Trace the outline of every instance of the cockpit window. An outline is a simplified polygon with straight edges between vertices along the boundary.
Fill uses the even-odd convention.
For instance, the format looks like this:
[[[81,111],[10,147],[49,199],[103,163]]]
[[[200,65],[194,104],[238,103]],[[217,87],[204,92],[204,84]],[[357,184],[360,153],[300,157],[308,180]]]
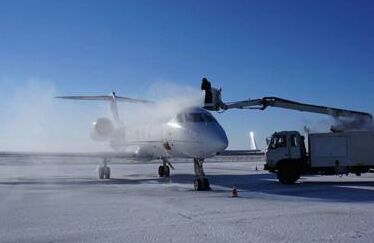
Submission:
[[[203,117],[201,113],[187,113],[189,114],[185,114],[185,118],[187,122],[204,122],[204,121]]]
[[[203,122],[207,123],[214,122],[216,121],[214,117],[209,113],[205,113],[196,112],[192,113],[180,113],[176,115],[175,120],[175,121],[179,123],[188,122],[196,122],[203,123]]]
[[[203,114],[203,115],[205,122],[214,122],[215,120],[213,116],[209,113],[204,114],[206,113]]]
[[[182,114],[178,114],[176,118],[177,122],[180,123],[184,122],[184,118]]]

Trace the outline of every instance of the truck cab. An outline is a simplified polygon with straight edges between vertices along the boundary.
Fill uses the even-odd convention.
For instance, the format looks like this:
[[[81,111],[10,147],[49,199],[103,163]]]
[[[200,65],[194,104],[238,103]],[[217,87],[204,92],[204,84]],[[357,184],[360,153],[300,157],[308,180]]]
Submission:
[[[265,170],[268,170],[272,172],[276,172],[280,181],[285,184],[291,184],[295,182],[300,176],[302,168],[304,167],[307,161],[305,144],[304,140],[305,140],[304,136],[301,136],[299,132],[295,131],[284,131],[280,132],[277,132],[273,134],[268,144],[268,148],[266,154],[266,159]]]

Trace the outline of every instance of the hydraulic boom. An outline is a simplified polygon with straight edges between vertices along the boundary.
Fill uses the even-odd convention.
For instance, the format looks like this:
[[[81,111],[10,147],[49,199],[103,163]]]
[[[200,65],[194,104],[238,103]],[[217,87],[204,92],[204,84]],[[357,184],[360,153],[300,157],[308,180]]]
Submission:
[[[208,110],[215,111],[224,111],[230,109],[253,109],[264,110],[268,107],[275,107],[306,112],[317,113],[322,114],[329,115],[336,118],[344,118],[346,119],[345,123],[349,123],[349,129],[356,128],[361,125],[370,122],[374,119],[370,113],[363,112],[336,108],[302,103],[280,98],[276,97],[265,97],[258,99],[251,99],[233,102],[223,102],[221,98],[221,89],[211,88],[209,89],[202,89],[205,91],[205,95],[204,108]]]

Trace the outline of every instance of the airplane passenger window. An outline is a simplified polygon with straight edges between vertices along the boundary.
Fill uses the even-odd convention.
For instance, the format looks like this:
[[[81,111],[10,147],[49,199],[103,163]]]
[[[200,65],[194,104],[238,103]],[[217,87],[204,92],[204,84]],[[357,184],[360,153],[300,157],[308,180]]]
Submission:
[[[188,115],[187,113],[185,117],[186,121],[193,122],[204,122],[204,120],[202,114],[198,113],[189,113]]]

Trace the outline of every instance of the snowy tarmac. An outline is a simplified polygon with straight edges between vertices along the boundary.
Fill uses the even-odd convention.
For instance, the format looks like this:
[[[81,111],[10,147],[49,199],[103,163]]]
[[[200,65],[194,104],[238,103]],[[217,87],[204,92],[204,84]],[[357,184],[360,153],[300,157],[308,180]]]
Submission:
[[[360,177],[352,176],[303,177],[297,184],[288,186],[279,184],[275,176],[262,170],[264,163],[250,157],[222,157],[206,163],[205,168],[213,190],[209,192],[197,192],[192,190],[193,172],[193,162],[174,163],[175,168],[170,179],[157,178],[158,163],[131,163],[121,164],[115,161],[110,165],[112,172],[112,179],[105,181],[98,181],[95,169],[99,160],[90,158],[48,157],[42,158],[16,157],[0,157],[0,242],[374,242],[374,174],[365,174]],[[234,184],[240,193],[238,198],[231,198],[231,189]]]

